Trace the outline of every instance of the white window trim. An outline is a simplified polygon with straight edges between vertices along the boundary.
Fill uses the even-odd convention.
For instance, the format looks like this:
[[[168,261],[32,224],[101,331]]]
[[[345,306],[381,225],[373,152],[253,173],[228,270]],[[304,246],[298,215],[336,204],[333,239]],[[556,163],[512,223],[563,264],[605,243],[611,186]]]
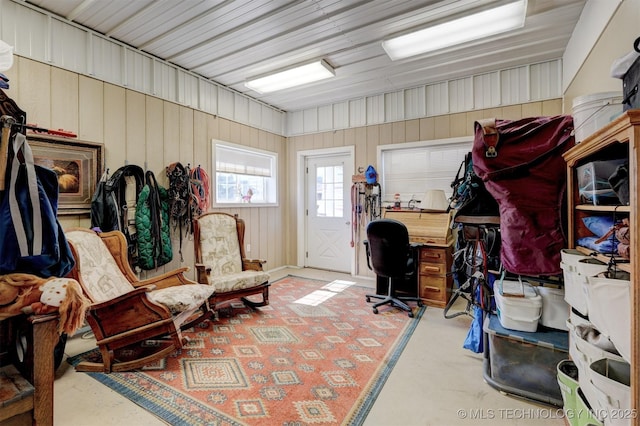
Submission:
[[[216,139],[212,139],[211,145],[212,165],[213,171],[210,184],[211,190],[212,207],[219,208],[237,208],[278,207],[280,195],[279,186],[279,174],[278,170],[279,166],[279,157],[277,152],[265,150],[244,145],[238,144]],[[262,202],[240,203],[218,203],[216,199],[217,183],[216,178],[217,174],[216,163],[216,145],[220,145],[243,150],[249,151],[274,157],[274,162],[273,179],[275,180],[276,200],[275,202]]]
[[[382,193],[385,194],[385,185],[382,167],[382,159],[384,151],[392,151],[402,149],[407,149],[425,147],[425,148],[429,147],[445,145],[460,144],[468,143],[469,152],[471,150],[473,145],[474,135],[468,136],[434,140],[420,141],[403,143],[380,145],[377,148],[377,163],[380,169],[378,170],[379,175],[378,179],[382,187]],[[383,199],[383,208],[391,204],[393,200],[389,200]],[[424,193],[424,189],[422,192],[418,191],[415,195],[418,200]],[[456,169],[451,176],[451,180],[452,182],[455,178]],[[405,203],[409,201],[403,199],[402,202]]]

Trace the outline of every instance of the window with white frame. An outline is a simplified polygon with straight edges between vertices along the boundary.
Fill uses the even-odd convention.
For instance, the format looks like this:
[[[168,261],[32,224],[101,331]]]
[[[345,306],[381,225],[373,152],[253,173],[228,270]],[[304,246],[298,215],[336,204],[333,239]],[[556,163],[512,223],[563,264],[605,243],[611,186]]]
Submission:
[[[213,140],[213,162],[215,169],[215,203],[219,205],[239,204],[254,205],[277,205],[277,153],[216,140]]]
[[[402,206],[406,206],[411,199],[420,201],[427,190],[434,189],[443,189],[448,199],[452,194],[451,183],[455,178],[466,153],[471,152],[473,137],[457,138],[378,146],[378,179],[381,184],[383,204],[392,204],[395,194],[399,194]]]

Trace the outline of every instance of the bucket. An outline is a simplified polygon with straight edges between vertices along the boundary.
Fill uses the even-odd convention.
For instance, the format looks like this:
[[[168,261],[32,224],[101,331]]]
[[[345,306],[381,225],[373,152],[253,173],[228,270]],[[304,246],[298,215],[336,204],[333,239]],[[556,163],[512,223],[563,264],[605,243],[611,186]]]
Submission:
[[[625,272],[620,271],[610,274],[611,278],[605,277],[603,273],[593,277],[588,277],[588,287],[589,319],[600,332],[608,336],[620,354],[629,363],[631,359],[631,326],[630,322],[631,312],[631,294],[629,274]]]
[[[630,365],[625,362],[621,362],[608,359],[602,359],[591,364],[591,380],[598,393],[598,396],[595,402],[591,402],[592,408],[595,410],[597,418],[599,410],[607,425],[630,425],[632,417],[630,390]]]
[[[542,314],[539,321],[543,326],[566,331],[567,327],[566,323],[569,317],[570,307],[565,300],[564,297],[565,290],[550,287],[538,286],[537,290],[542,299]]]
[[[496,303],[497,312],[500,323],[504,328],[518,331],[533,332],[537,330],[539,320],[542,314],[542,298],[532,286],[524,283],[523,287],[524,297],[511,297],[505,296],[499,291],[495,292],[494,296]],[[502,285],[509,285],[511,282],[504,280]]]
[[[571,414],[576,412],[576,395],[579,384],[578,381],[578,370],[572,360],[564,360],[557,364],[557,379],[561,391],[563,402],[563,408],[567,419],[568,419],[571,426],[577,426],[577,419]]]
[[[621,92],[600,92],[577,97],[573,99],[572,114],[574,120],[575,138],[576,143],[580,142],[590,135],[604,126],[623,112],[623,108],[622,101],[623,97]]]

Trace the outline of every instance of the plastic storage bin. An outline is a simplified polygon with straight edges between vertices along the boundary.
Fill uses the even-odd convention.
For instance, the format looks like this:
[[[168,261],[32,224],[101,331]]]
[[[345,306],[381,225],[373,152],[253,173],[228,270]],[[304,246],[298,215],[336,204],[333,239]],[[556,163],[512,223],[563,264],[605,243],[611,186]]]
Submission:
[[[517,331],[534,332],[537,330],[539,320],[542,314],[542,298],[537,292],[535,288],[529,284],[523,282],[524,297],[511,297],[505,296],[499,291],[494,293],[498,318],[503,327],[508,329]],[[520,282],[515,282],[503,280],[503,288],[515,285],[519,286]]]
[[[588,277],[588,289],[589,295],[588,299],[589,319],[600,332],[608,336],[620,354],[629,363],[631,359],[631,299],[629,273],[620,271],[613,274],[611,278],[602,276]]]
[[[559,362],[568,358],[568,333],[560,330],[546,329],[534,333],[508,330],[503,327],[496,315],[487,315],[484,322],[483,327],[485,337],[484,354],[484,370],[483,377],[491,386],[502,391],[540,402],[562,407],[563,403],[562,396],[557,379],[557,366]]]
[[[543,326],[561,330],[567,330],[567,321],[569,317],[570,308],[564,299],[564,289],[560,289],[556,288],[539,286],[537,290],[542,299],[542,311],[539,323]]]
[[[617,195],[611,186],[608,180],[611,175],[615,172],[617,168],[625,163],[626,159],[611,160],[594,161],[581,166],[577,167],[577,181],[579,190],[580,202],[596,205],[615,205],[621,203]]]
[[[630,424],[632,417],[630,391],[630,365],[625,362],[621,362],[608,359],[602,359],[591,364],[591,380],[594,386],[597,390],[598,396],[595,402],[590,401],[591,405],[595,412],[596,417],[603,417],[605,425],[617,426]]]
[[[577,406],[576,396],[579,385],[578,378],[578,370],[573,361],[569,360],[562,360],[557,366],[557,378],[563,401],[563,407],[565,414],[565,416],[571,426],[577,426],[578,420],[574,413],[576,413],[576,404]]]

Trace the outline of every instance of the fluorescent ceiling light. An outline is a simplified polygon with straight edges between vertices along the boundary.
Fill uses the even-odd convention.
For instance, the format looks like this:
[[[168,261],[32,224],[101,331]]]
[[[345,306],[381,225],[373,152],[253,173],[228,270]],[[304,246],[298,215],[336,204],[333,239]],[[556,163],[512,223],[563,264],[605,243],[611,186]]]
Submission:
[[[491,35],[522,27],[525,19],[527,0],[520,0],[515,2],[430,27],[419,31],[383,41],[382,45],[391,60],[397,60],[459,44]]]
[[[262,94],[293,87],[321,80],[335,76],[335,72],[331,66],[323,60],[321,60],[266,76],[250,80],[244,83],[246,87]]]

